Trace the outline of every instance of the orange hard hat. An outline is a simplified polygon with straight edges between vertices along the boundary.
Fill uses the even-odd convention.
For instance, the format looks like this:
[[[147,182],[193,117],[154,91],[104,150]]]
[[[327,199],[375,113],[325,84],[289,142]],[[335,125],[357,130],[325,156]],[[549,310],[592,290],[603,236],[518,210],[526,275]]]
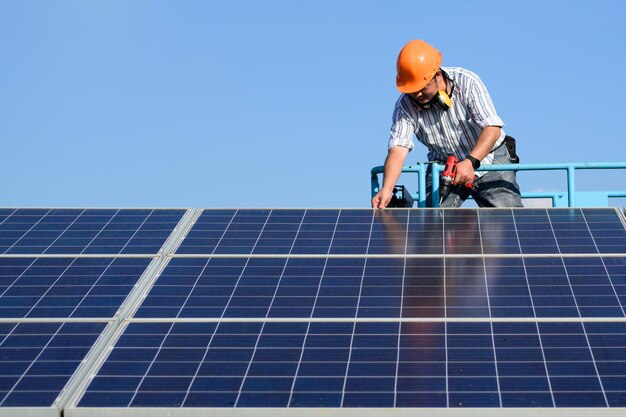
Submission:
[[[405,93],[411,93],[419,91],[427,85],[439,69],[442,61],[442,56],[440,52],[425,41],[419,40],[412,40],[403,47],[399,54],[397,61],[397,75],[396,84],[399,91]]]

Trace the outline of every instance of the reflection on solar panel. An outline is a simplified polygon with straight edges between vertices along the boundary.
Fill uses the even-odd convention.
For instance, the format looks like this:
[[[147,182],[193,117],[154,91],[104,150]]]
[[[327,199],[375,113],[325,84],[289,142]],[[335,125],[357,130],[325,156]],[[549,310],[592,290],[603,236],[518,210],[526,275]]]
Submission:
[[[0,407],[50,407],[83,360],[105,328],[106,323],[0,323]]]
[[[438,210],[403,210],[383,211],[361,210],[205,210],[195,224],[178,250],[179,254],[441,254],[556,254],[579,253],[626,253],[626,231],[616,211],[607,209],[495,209],[478,211],[474,209]]]
[[[342,322],[250,323],[162,323],[130,323],[83,397],[78,407],[339,407],[620,407],[626,406],[626,358],[626,322],[585,323],[545,322],[499,323],[477,322],[454,323]]]
[[[0,258],[0,318],[66,318],[89,317],[112,318],[137,282],[150,262],[152,258]]]
[[[625,317],[626,295],[626,257],[565,258],[561,257],[541,258],[300,258],[273,258],[174,258],[161,274],[136,314],[136,318],[355,318],[531,317]]]
[[[0,209],[0,414],[85,416],[246,415],[331,415],[505,415],[589,413],[616,416],[626,414],[626,231],[623,216],[615,209],[512,209],[320,210],[164,210]]]
[[[185,210],[133,209],[0,209],[0,254],[156,254],[184,214]]]

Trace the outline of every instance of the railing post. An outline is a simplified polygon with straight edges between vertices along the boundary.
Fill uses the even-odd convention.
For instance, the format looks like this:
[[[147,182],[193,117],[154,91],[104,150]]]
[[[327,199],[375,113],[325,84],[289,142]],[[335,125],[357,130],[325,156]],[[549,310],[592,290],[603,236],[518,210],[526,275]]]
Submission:
[[[567,167],[568,189],[568,207],[575,207],[575,168],[573,165],[569,164]]]
[[[441,167],[439,164],[433,162],[431,170],[432,186],[431,188],[432,192],[431,196],[432,202],[432,207],[439,207],[439,182]]]
[[[373,172],[371,174],[371,198],[372,198],[378,193],[380,185],[379,184],[378,178],[378,174],[377,174]]]
[[[426,165],[423,163],[419,163],[418,167],[418,184],[419,194],[418,207],[426,207],[426,197],[427,193],[426,186]]]

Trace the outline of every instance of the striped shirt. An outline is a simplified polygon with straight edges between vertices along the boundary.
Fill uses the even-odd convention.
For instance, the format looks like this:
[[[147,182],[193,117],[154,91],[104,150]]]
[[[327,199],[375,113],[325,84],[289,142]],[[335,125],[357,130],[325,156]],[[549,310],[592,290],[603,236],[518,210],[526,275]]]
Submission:
[[[427,109],[422,108],[416,104],[410,96],[403,94],[397,100],[393,114],[393,120],[389,142],[389,148],[399,146],[413,149],[413,134],[429,149],[428,160],[444,163],[450,155],[454,155],[461,160],[465,159],[473,149],[482,130],[488,126],[497,126],[502,127],[504,124],[497,114],[489,93],[480,79],[475,73],[459,67],[443,68],[456,85],[452,94],[452,107],[447,111],[436,105],[431,106]],[[480,163],[489,165],[493,160],[493,153],[489,153]],[[493,149],[501,144],[505,136],[503,129]]]

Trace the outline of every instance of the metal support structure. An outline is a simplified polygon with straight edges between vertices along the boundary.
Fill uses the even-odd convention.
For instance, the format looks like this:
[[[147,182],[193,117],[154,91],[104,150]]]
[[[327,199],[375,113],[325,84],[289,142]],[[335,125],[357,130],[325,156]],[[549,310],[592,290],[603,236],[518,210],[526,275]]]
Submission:
[[[567,172],[567,192],[522,192],[522,198],[551,198],[553,207],[576,207],[579,199],[585,203],[593,202],[596,206],[608,206],[608,197],[626,197],[626,190],[618,191],[604,191],[584,192],[575,190],[575,176],[576,170],[620,169],[626,169],[626,162],[615,162],[611,163],[556,163],[534,164],[502,164],[481,166],[477,171],[534,171],[563,170]],[[418,202],[418,207],[426,207],[426,166],[431,165],[433,178],[438,178],[446,166],[436,163],[420,163],[403,167],[402,173],[418,173],[418,191],[414,197]],[[372,197],[380,190],[378,175],[384,173],[384,166],[378,166],[371,169],[371,185]],[[432,181],[433,204],[436,208],[438,204],[439,181]],[[567,195],[567,205],[561,203]]]

